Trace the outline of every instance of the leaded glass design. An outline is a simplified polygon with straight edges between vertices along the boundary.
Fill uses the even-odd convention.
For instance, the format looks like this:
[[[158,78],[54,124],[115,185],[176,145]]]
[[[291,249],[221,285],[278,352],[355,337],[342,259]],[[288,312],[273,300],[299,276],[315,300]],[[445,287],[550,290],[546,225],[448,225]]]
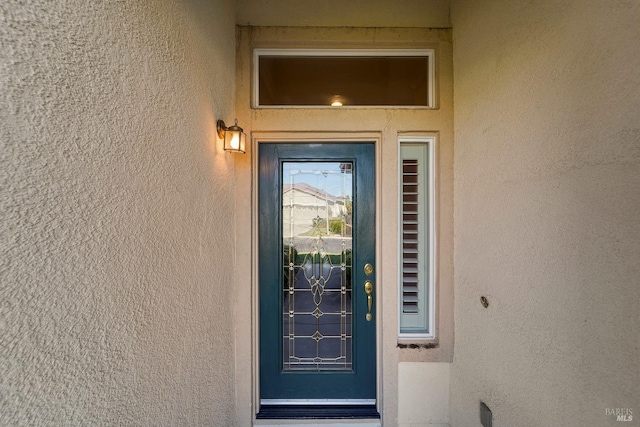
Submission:
[[[283,298],[282,324],[283,328],[283,367],[284,371],[309,370],[352,370],[352,290],[351,285],[352,263],[352,238],[353,164],[349,162],[284,162],[282,172]]]

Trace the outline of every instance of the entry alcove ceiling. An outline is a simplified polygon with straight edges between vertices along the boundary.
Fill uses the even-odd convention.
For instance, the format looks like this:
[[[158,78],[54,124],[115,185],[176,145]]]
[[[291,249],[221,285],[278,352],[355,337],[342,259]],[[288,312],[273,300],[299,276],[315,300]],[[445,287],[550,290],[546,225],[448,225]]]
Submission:
[[[320,2],[304,0],[273,0],[269,1],[257,0],[238,0],[236,4],[236,21],[237,25],[262,26],[316,26],[339,27],[386,27],[451,28],[449,14],[450,7],[450,0],[396,0],[392,1],[384,0],[327,0]],[[312,4],[313,13],[309,12]]]

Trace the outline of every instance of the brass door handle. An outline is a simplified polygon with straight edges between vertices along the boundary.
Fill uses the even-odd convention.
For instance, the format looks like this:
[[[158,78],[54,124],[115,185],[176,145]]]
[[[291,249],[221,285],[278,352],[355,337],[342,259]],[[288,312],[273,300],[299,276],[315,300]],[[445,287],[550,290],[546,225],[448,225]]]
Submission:
[[[366,280],[364,283],[364,290],[367,296],[367,301],[368,311],[365,317],[367,321],[371,321],[372,319],[372,315],[371,311],[372,307],[373,299],[372,295],[374,287],[372,282],[370,280]]]

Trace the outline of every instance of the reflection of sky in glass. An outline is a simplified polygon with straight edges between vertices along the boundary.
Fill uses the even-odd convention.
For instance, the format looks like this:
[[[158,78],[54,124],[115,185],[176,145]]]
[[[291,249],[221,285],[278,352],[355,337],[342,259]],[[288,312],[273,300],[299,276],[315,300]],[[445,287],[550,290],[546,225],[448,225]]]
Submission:
[[[351,196],[351,168],[353,166],[349,163],[311,162],[299,162],[295,163],[285,162],[283,165],[283,184],[287,184],[292,183],[296,184],[301,183],[306,183],[318,189],[325,190],[325,172],[326,174],[326,191],[329,195],[338,196]],[[341,170],[341,165],[346,165],[345,171]],[[346,189],[344,184],[346,181],[347,184]]]

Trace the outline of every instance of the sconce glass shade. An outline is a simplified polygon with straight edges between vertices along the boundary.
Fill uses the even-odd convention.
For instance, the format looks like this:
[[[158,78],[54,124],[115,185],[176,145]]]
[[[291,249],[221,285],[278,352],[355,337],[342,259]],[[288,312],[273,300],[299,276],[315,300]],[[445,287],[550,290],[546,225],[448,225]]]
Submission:
[[[232,152],[245,153],[246,135],[241,127],[238,126],[236,118],[235,124],[231,126],[227,127],[222,120],[217,120],[217,129],[219,137],[224,140],[224,150]]]

